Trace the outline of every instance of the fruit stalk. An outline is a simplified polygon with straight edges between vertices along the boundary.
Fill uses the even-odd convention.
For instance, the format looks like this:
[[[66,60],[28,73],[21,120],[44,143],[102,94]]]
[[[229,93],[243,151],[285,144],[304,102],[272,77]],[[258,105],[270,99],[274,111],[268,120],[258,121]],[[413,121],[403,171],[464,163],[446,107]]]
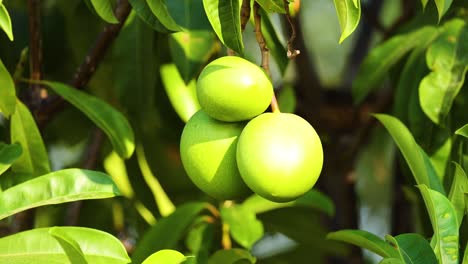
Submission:
[[[269,67],[269,50],[266,44],[263,34],[261,30],[261,20],[260,7],[259,5],[256,1],[253,6],[254,10],[254,14],[255,30],[254,30],[259,47],[261,51],[262,62],[261,65],[263,69],[269,78],[271,79],[271,75]],[[271,106],[272,112],[280,112],[280,111],[275,94],[273,93],[272,101],[271,102]]]
[[[291,30],[291,35],[287,43],[287,55],[289,59],[293,59],[298,55],[300,54],[300,50],[296,50],[293,46],[293,43],[296,37],[296,31],[295,26],[292,20],[290,12],[289,4],[287,0],[283,0],[286,14],[285,13],[288,22],[290,26]]]

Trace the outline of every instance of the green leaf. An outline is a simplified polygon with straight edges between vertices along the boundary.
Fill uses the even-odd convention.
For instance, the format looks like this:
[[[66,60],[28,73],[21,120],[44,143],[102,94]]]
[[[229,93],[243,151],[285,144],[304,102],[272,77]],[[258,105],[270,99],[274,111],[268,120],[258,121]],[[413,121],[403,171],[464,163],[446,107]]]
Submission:
[[[454,263],[458,263],[458,249],[459,245],[458,243],[459,237],[457,215],[455,210],[449,200],[439,192],[429,189],[426,185],[422,184],[417,186],[420,190],[429,215],[434,233],[433,239],[435,243],[433,247],[439,263],[445,264]]]
[[[142,264],[179,264],[185,261],[186,257],[181,253],[175,250],[165,249],[166,250],[161,250],[155,253],[154,253],[145,260]]]
[[[468,124],[464,125],[464,126],[460,128],[455,131],[455,134],[460,135],[468,139]]]
[[[119,195],[119,191],[108,175],[100,172],[77,169],[65,169],[40,176],[9,188],[0,194],[0,220],[6,217],[28,209],[51,204],[59,204],[78,200],[110,198]]]
[[[468,245],[467,243],[465,250],[463,259],[462,264],[464,264],[468,263]]]
[[[209,257],[210,251],[212,248],[213,244],[215,237],[215,229],[219,228],[212,223],[206,223],[206,216],[201,216],[196,220],[196,224],[193,225],[187,235],[185,240],[187,248],[189,249],[191,253],[195,255],[198,263],[207,263]]]
[[[255,0],[262,8],[268,12],[273,13],[285,13],[285,8],[283,0]]]
[[[176,22],[187,31],[212,31],[212,28],[204,10],[203,1],[201,0],[181,0],[177,1],[167,1],[168,10]]]
[[[54,227],[50,229],[49,230],[49,234],[57,240],[57,241],[63,249],[67,256],[70,262],[74,264],[88,264],[88,263],[80,247],[76,241],[76,240],[69,236],[69,234],[59,227]]]
[[[356,78],[353,83],[352,92],[355,103],[359,103],[363,101],[366,96],[374,89],[378,88],[379,84],[384,80],[387,75],[388,70],[400,60],[407,53],[418,46],[425,45],[439,34],[437,28],[431,26],[427,26],[408,33],[395,36],[391,38],[372,49],[363,62],[360,67]]]
[[[200,72],[202,67],[214,53],[216,44],[214,35],[211,31],[201,30],[199,31],[188,31],[171,34],[169,38],[170,51],[173,61],[177,67],[185,83],[189,83]]]
[[[132,257],[133,262],[140,263],[155,251],[166,249],[174,249],[181,238],[186,232],[188,227],[192,224],[197,215],[207,207],[207,203],[188,203],[178,207],[175,212],[167,217],[163,218],[148,230],[146,231],[136,247]]]
[[[285,46],[281,42],[275,29],[267,13],[263,9],[260,10],[261,14],[261,19],[262,33],[270,53],[274,59],[280,70],[281,74],[285,74],[288,65],[290,61],[287,56],[287,52]]]
[[[147,4],[152,12],[156,17],[159,21],[167,30],[172,32],[181,31],[182,29],[174,20],[169,12],[166,2],[166,0],[146,0]]]
[[[296,94],[294,89],[292,85],[286,84],[285,84],[279,93],[277,97],[278,101],[278,104],[281,110],[281,112],[290,113],[294,113],[296,109],[297,102],[296,98]]]
[[[123,158],[129,158],[135,150],[135,143],[133,131],[125,116],[108,104],[100,99],[61,83],[46,81],[39,82],[48,86],[70,103],[80,110],[98,126],[108,137],[117,153]]]
[[[422,6],[424,10],[428,2],[428,0],[421,0]]]
[[[395,258],[387,258],[383,259],[383,260],[378,263],[380,264],[405,264],[401,259]]]
[[[254,212],[248,210],[242,206],[232,206],[230,207],[222,207],[220,211],[223,222],[229,226],[229,231],[234,240],[247,249],[251,249],[254,243],[262,237],[264,233],[263,224],[256,217]]]
[[[11,116],[15,111],[16,105],[16,96],[15,85],[11,76],[1,60],[0,61],[0,87],[2,87],[0,90],[0,110],[7,118]]]
[[[439,124],[444,121],[452,105],[464,82],[465,75],[468,69],[468,27],[463,20],[456,19],[449,22],[444,25],[444,31],[429,47],[427,51],[426,56],[428,66],[432,71],[421,81],[419,89],[420,103],[423,110],[426,114],[434,123]]]
[[[124,197],[131,199],[134,197],[134,192],[130,182],[124,160],[120,158],[116,152],[112,151],[104,160],[103,165],[106,171],[112,178],[112,179]]]
[[[439,20],[440,22],[440,20],[450,7],[452,3],[453,0],[434,0],[435,2],[438,13]],[[426,0],[426,4],[427,2],[427,0]],[[423,6],[425,6],[424,3]]]
[[[438,262],[436,257],[428,241],[418,234],[404,234],[393,237],[389,235],[386,236],[386,240],[399,252],[400,256],[401,263],[412,264],[437,264]]]
[[[128,0],[136,14],[138,15],[138,17],[151,27],[154,30],[163,33],[167,33],[171,32],[155,17],[146,0]]]
[[[185,122],[187,122],[193,114],[197,112],[200,108],[196,93],[196,82],[193,78],[187,85],[183,80],[175,64],[165,64],[160,67],[160,71],[161,77],[165,90],[174,109],[180,118]]]
[[[454,162],[453,163],[455,167],[454,177],[448,197],[454,208],[456,213],[459,226],[459,228],[461,224],[465,213],[465,209],[468,205],[465,203],[465,199],[464,194],[468,192],[468,176],[460,165]]]
[[[332,232],[327,235],[327,239],[331,239],[344,242],[349,243],[368,250],[385,258],[389,258],[391,257],[395,258],[399,258],[399,254],[397,250],[388,244],[381,238],[373,234],[363,230],[339,230],[341,231]]]
[[[429,186],[433,189],[445,195],[445,191],[434,169],[428,156],[427,155],[416,142],[410,132],[403,123],[396,118],[389,115],[381,114],[376,114],[375,116],[384,126],[390,134],[400,150],[408,165],[412,173],[417,184],[425,184]]]
[[[105,21],[109,23],[115,24],[119,23],[118,19],[114,16],[111,0],[90,0],[91,3],[94,9],[99,16]]]
[[[10,145],[6,144],[0,142],[0,175],[4,173],[12,164],[12,163],[20,157],[22,153],[22,149],[20,144],[16,143]]]
[[[335,211],[334,205],[330,198],[320,192],[316,190],[312,189],[304,195],[298,199],[294,201],[285,203],[278,203],[270,201],[259,196],[255,194],[244,201],[242,205],[245,209],[253,212],[259,214],[273,210],[288,207],[303,207],[316,209],[327,214],[329,216],[333,216]]]
[[[53,229],[52,234],[62,237],[67,237],[70,242],[71,238],[80,248],[88,263],[97,264],[121,264],[130,263],[130,260],[122,243],[115,237],[105,232],[93,229],[81,227],[55,227],[51,228],[39,228],[0,238],[0,263],[18,264],[31,263],[71,263],[60,244],[49,232]]]
[[[342,43],[358,26],[361,14],[361,8],[360,1],[357,1],[357,5],[351,0],[334,0],[334,2],[338,18],[342,33],[340,38],[339,43]]]
[[[214,253],[210,258],[208,262],[208,264],[217,264],[224,263],[222,264],[250,263],[252,264],[256,262],[256,260],[248,251],[241,249],[236,248],[232,249],[224,250],[219,250]]]
[[[244,52],[244,47],[240,22],[240,0],[203,0],[204,9],[213,29],[220,40],[224,45],[242,55]]]
[[[12,41],[15,40],[14,39],[11,20],[8,12],[4,5],[0,2],[0,27],[7,35],[11,42]]]
[[[12,165],[12,170],[16,172],[37,175],[42,175],[50,172],[50,165],[46,149],[40,133],[34,120],[34,119],[29,110],[24,104],[17,100],[16,112],[11,117],[11,125],[10,129],[11,133],[11,142],[18,143],[22,146],[23,153]]]

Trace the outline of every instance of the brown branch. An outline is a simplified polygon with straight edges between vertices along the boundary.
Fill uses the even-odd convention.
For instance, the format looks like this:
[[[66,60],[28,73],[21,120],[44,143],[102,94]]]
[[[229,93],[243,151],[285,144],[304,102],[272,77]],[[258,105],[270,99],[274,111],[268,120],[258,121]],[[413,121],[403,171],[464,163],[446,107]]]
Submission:
[[[293,59],[300,54],[300,50],[296,50],[293,46],[293,43],[296,37],[296,32],[295,25],[292,19],[290,14],[289,3],[287,0],[283,0],[284,4],[285,12],[286,17],[291,29],[291,35],[287,43],[287,55],[289,59]]]
[[[73,86],[78,89],[82,89],[86,86],[104,57],[107,51],[118,35],[131,10],[131,7],[127,0],[119,0],[115,10],[115,14],[120,23],[118,24],[110,24],[105,26],[102,32],[98,36],[94,45],[89,51],[83,62],[77,69],[70,83]],[[57,112],[63,109],[64,105],[63,99],[59,97],[55,97],[48,101],[46,106],[41,108],[37,116],[37,120],[41,127],[45,125],[52,117]]]
[[[251,12],[250,1],[251,0],[243,0],[241,8],[241,30],[244,31],[248,21],[249,21]]]

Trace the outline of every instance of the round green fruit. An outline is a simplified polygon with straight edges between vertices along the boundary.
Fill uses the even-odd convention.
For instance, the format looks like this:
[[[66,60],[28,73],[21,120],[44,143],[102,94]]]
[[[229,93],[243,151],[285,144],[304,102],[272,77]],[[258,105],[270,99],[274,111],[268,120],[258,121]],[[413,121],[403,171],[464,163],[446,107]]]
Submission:
[[[181,137],[180,148],[182,163],[187,174],[196,186],[207,194],[217,199],[226,200],[242,198],[251,192],[243,181],[239,173],[236,162],[236,149],[239,136],[245,126],[245,122],[223,122],[212,118],[201,109],[191,117],[185,126]]]
[[[323,151],[320,139],[313,127],[306,121],[297,115],[285,113],[265,113],[253,119],[247,124],[239,138],[237,149],[237,162],[242,178],[249,188],[259,195],[274,202],[285,202],[295,200],[313,187],[319,177],[323,163]]]
[[[273,95],[273,88],[271,82],[261,68],[254,64],[242,58],[234,56],[226,56],[217,59],[208,64],[203,70],[200,75],[197,82],[197,96],[200,104],[203,110],[212,117],[219,120],[228,122],[248,120],[264,112],[268,107],[271,102]]]

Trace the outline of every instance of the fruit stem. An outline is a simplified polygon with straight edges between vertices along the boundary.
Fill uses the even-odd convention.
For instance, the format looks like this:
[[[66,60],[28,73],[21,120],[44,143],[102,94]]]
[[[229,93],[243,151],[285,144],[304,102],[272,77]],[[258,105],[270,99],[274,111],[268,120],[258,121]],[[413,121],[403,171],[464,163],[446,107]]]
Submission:
[[[231,249],[232,247],[232,242],[230,236],[230,228],[228,224],[224,223],[222,225],[222,239],[221,241],[223,249]]]
[[[274,93],[272,99],[270,106],[271,106],[271,109],[274,114],[275,113],[280,113],[280,111],[276,96],[275,95]]]
[[[293,46],[293,43],[296,37],[296,31],[295,26],[292,20],[290,13],[289,4],[287,0],[283,0],[286,13],[286,17],[291,29],[291,35],[287,43],[287,49],[288,47],[287,54],[287,55],[289,59],[293,59],[298,55],[300,54],[300,50],[296,50]]]

